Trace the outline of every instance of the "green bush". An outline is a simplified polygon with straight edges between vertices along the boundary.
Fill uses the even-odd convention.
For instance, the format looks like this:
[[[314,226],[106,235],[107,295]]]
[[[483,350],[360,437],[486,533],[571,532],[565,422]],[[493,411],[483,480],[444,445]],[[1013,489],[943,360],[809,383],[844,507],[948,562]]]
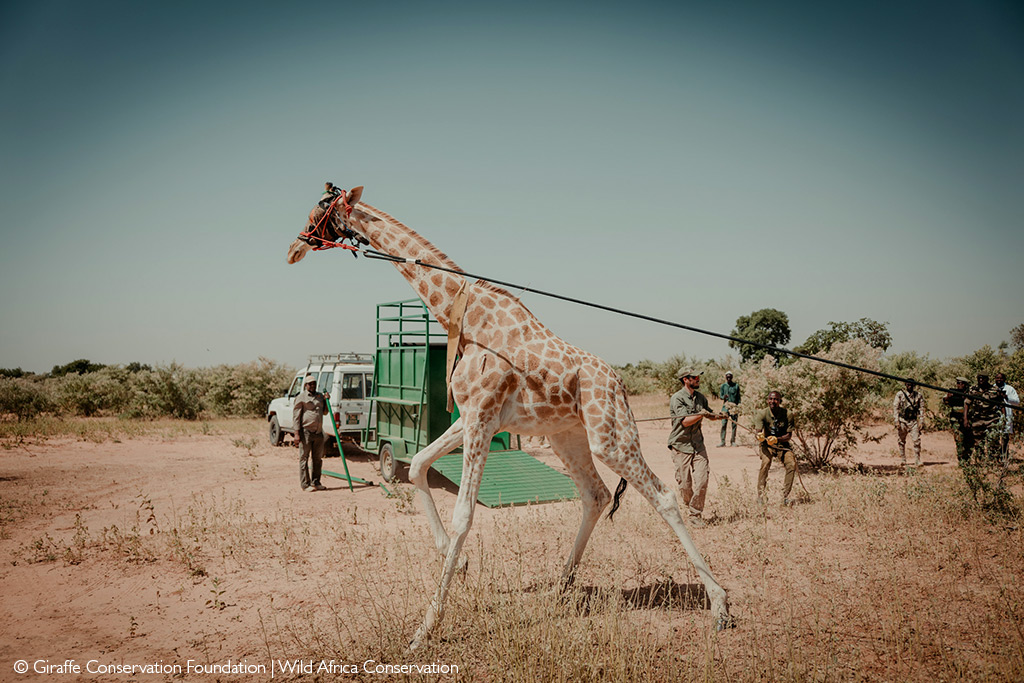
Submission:
[[[85,416],[91,416],[103,413],[121,413],[128,409],[132,396],[131,375],[126,371],[116,366],[107,366],[98,371],[82,374],[68,374],[51,381],[56,402],[63,413]]]
[[[739,379],[744,390],[743,415],[748,416],[766,406],[767,394],[774,389],[784,394],[783,406],[788,408],[796,424],[794,435],[797,446],[794,451],[816,468],[827,465],[835,459],[846,455],[857,442],[864,424],[884,402],[876,391],[880,383],[873,376],[852,370],[805,359],[786,365],[780,365],[768,354],[760,363],[746,365]],[[859,338],[836,344],[820,357],[876,371],[879,367],[880,351]]]
[[[0,377],[0,415],[14,415],[20,421],[33,418],[44,412],[52,411],[54,407],[43,385],[39,383],[19,378],[12,378]]]
[[[205,407],[214,414],[251,417],[257,417],[265,415],[268,403],[281,394],[282,389],[288,385],[293,375],[293,370],[261,356],[257,361],[232,366],[224,365],[210,369],[207,374],[207,390],[205,400]]]
[[[165,366],[158,366],[151,372],[141,371],[134,374],[136,381],[134,388],[130,414],[137,416],[167,416],[192,420],[198,419],[203,410],[203,398],[208,386],[201,371],[186,368],[175,362]]]

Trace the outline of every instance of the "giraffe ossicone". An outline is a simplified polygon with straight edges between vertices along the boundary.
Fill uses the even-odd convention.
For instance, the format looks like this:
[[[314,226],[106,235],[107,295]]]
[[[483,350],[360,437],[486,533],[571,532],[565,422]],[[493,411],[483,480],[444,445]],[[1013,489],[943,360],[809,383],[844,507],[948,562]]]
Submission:
[[[409,649],[423,645],[441,617],[452,577],[459,566],[459,556],[472,522],[474,507],[491,438],[502,431],[546,438],[579,490],[583,508],[582,521],[563,572],[564,583],[570,583],[593,530],[612,497],[595,468],[596,458],[639,491],[676,533],[704,585],[718,629],[731,624],[726,593],[718,583],[685,527],[675,492],[656,477],[641,455],[639,436],[622,380],[607,362],[554,336],[512,293],[482,281],[467,284],[460,268],[430,242],[386,213],[360,201],[364,190],[360,185],[346,194],[351,211],[344,219],[345,227],[367,241],[373,249],[406,259],[392,263],[446,330],[457,294],[464,285],[467,294],[458,351],[461,358],[451,374],[450,386],[461,415],[443,435],[414,456],[409,471],[444,563],[437,589]],[[430,465],[462,444],[464,460],[461,483],[451,521],[452,535],[446,531],[426,480]],[[299,262],[314,246],[298,238],[288,247],[287,262]],[[343,222],[314,208],[309,219],[333,225]],[[452,273],[415,264],[413,260],[450,269]]]

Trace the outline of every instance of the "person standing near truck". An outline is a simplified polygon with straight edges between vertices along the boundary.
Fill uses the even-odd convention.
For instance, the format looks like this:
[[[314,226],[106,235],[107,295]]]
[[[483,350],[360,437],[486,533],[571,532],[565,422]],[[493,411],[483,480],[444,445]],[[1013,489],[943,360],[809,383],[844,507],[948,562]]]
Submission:
[[[303,390],[296,398],[293,410],[293,423],[297,440],[300,448],[300,485],[303,491],[310,492],[327,489],[320,483],[322,464],[325,448],[323,425],[326,403],[323,395],[316,391],[316,376],[306,375]]]

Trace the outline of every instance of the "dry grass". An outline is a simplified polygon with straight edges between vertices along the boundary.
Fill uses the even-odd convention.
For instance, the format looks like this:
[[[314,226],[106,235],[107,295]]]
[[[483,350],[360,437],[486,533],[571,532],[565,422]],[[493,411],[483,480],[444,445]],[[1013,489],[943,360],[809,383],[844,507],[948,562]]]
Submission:
[[[730,592],[738,627],[715,634],[698,582],[669,531],[638,496],[630,496],[614,524],[604,523],[598,532],[615,538],[588,551],[574,592],[563,598],[556,591],[561,563],[575,530],[569,524],[551,525],[551,507],[522,510],[499,520],[486,536],[471,537],[470,568],[462,584],[454,586],[445,619],[421,661],[458,662],[469,680],[519,681],[840,680],[1024,680],[1024,549],[1018,517],[993,524],[970,501],[956,473],[901,478],[858,475],[807,477],[814,497],[791,510],[756,509],[750,484],[727,483],[722,491],[725,515],[696,538]],[[406,570],[397,578],[366,581],[350,613],[275,613],[266,633],[266,649],[277,657],[301,649],[313,657],[406,661],[403,649],[426,607],[438,563],[422,560],[422,540],[384,535],[346,539],[345,551],[362,557],[368,544],[384,550],[364,564],[365,577],[386,577],[394,563]],[[351,588],[340,582],[323,588],[326,605],[339,605],[352,598]]]
[[[729,593],[737,628],[716,634],[701,587],[677,540],[639,495],[630,490],[613,523],[602,521],[580,569],[574,590],[564,597],[555,589],[580,516],[577,502],[508,509],[477,522],[465,548],[470,568],[453,586],[445,618],[424,652],[409,656],[403,651],[423,615],[440,568],[421,514],[409,515],[406,484],[384,509],[367,510],[350,503],[299,514],[287,508],[257,515],[242,496],[195,494],[163,510],[141,493],[113,525],[89,529],[79,516],[71,527],[21,545],[14,562],[66,565],[106,561],[111,568],[152,564],[164,575],[180,576],[182,597],[199,590],[198,611],[211,615],[237,615],[242,604],[259,615],[249,634],[264,658],[458,664],[461,673],[433,679],[485,681],[729,681],[1024,680],[1024,545],[1020,514],[991,515],[977,506],[956,469],[939,469],[906,476],[863,474],[803,474],[809,493],[795,508],[756,507],[752,481],[718,479],[715,520],[693,536]],[[287,590],[240,598],[245,581],[270,584],[285,579]],[[32,510],[13,504],[0,507],[8,524],[16,524]],[[663,405],[640,402],[633,411],[658,417]],[[244,439],[234,445],[239,458],[249,458],[253,448]],[[210,648],[222,635],[199,635],[194,642]],[[133,616],[125,626],[131,643],[140,627]],[[210,426],[231,434],[238,422]],[[221,632],[241,626],[225,621]],[[77,510],[70,498],[59,507]]]

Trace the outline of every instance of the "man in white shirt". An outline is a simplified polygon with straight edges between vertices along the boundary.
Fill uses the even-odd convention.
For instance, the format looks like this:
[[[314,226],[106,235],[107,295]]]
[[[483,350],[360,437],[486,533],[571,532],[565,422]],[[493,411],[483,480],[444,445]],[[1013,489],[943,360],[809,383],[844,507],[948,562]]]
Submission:
[[[1005,408],[1005,423],[1000,445],[1001,454],[1005,457],[1008,455],[1009,439],[1013,431],[1013,425],[1014,409],[1010,406],[1019,406],[1020,402],[1018,392],[1012,387],[1005,383],[1005,374],[1000,372],[995,375],[994,380],[996,387],[1003,391],[1007,405]]]

